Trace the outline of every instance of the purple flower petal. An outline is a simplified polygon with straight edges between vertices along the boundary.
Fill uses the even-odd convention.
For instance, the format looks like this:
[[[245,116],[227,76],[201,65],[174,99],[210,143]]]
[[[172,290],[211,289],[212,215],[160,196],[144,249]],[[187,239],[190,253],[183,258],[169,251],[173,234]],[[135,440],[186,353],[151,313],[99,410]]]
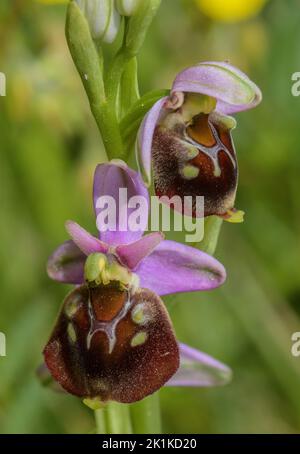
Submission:
[[[136,157],[139,169],[142,176],[146,184],[149,186],[151,182],[151,172],[152,150],[152,142],[155,129],[157,123],[161,114],[163,106],[168,99],[168,97],[164,97],[155,103],[148,113],[145,117],[142,123],[138,134],[136,146]]]
[[[136,241],[141,238],[147,226],[149,205],[149,197],[147,189],[143,183],[138,173],[129,168],[123,161],[115,160],[109,163],[98,165],[95,172],[94,181],[94,206],[97,219],[97,227],[100,233],[100,239],[104,242],[110,245],[114,245],[127,244]],[[137,221],[134,217],[138,210],[139,215]]]
[[[129,268],[129,269],[134,270],[141,261],[150,255],[159,244],[163,241],[164,237],[162,233],[158,232],[154,232],[141,238],[141,239],[131,244],[118,246],[116,249],[116,252],[122,264]]]
[[[65,283],[74,284],[80,284],[84,282],[84,265],[86,258],[85,254],[82,252],[72,240],[69,240],[64,243],[58,247],[50,257],[47,264],[47,271],[50,278],[57,281]]]
[[[226,276],[226,272],[222,264],[214,258],[199,250],[173,241],[166,240],[159,244],[152,254],[137,267],[136,272],[140,278],[140,283],[141,287],[150,289],[160,295],[164,295],[173,293],[206,290],[210,290],[220,286],[225,280]]]
[[[247,75],[230,64],[223,62],[204,62],[194,67],[187,68],[177,75],[172,88],[172,92],[190,92],[208,95],[217,99],[217,110],[224,114],[229,115],[241,111],[250,109],[259,104],[262,98],[261,92],[257,86],[249,79]]]
[[[230,382],[232,377],[232,373],[230,368],[208,355],[190,347],[184,344],[180,344],[180,366],[178,370],[165,386],[203,387],[221,386]]]
[[[96,252],[104,253],[104,254],[108,251],[108,247],[106,244],[94,237],[77,223],[72,221],[67,221],[65,225],[67,231],[71,237],[74,242],[79,248],[86,256]]]

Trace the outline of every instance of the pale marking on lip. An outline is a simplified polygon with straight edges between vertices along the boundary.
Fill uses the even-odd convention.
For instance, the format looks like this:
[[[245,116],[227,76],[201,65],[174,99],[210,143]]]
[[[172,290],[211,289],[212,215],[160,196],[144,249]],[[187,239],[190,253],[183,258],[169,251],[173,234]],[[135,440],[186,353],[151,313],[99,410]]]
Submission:
[[[214,167],[214,176],[217,177],[221,176],[221,170],[219,160],[219,152],[224,151],[230,159],[234,168],[236,168],[236,164],[234,159],[231,154],[227,148],[222,142],[219,137],[215,127],[212,123],[209,123],[213,136],[216,141],[215,145],[211,147],[207,147],[193,140],[188,134],[186,129],[184,135],[185,139],[188,143],[193,145],[199,149],[199,150],[205,154],[212,160]]]
[[[67,328],[67,331],[69,339],[72,343],[75,343],[77,341],[77,337],[76,332],[72,323],[70,321]]]
[[[127,314],[129,310],[133,303],[128,299],[119,312],[111,321],[107,322],[101,322],[96,320],[93,308],[89,297],[88,306],[88,312],[90,320],[90,328],[89,332],[87,336],[87,348],[90,349],[93,336],[98,332],[104,332],[108,338],[109,344],[109,355],[113,352],[117,339],[116,334],[116,329],[118,324]]]
[[[199,174],[199,169],[195,166],[188,164],[184,166],[183,166],[180,172],[183,178],[187,180],[191,180],[197,178]]]
[[[142,325],[146,323],[148,321],[148,317],[146,317],[143,308],[144,310],[144,305],[143,303],[139,303],[132,311],[131,316],[133,322],[138,325]]]
[[[143,331],[141,331],[134,335],[134,336],[131,341],[131,347],[136,347],[142,345],[147,341],[148,337],[148,336],[147,332]]]

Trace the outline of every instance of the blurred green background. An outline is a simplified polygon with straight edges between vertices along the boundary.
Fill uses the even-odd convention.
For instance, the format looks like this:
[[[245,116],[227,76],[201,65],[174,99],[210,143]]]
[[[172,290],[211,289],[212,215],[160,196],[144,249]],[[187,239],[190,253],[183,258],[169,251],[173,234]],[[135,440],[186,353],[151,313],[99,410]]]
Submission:
[[[238,127],[234,134],[240,167],[240,182],[236,207],[246,211],[246,223],[239,225],[224,224],[217,253],[229,272],[225,287],[211,293],[189,294],[166,298],[178,336],[181,340],[214,356],[232,367],[235,379],[225,388],[200,389],[163,389],[161,393],[164,433],[294,433],[300,431],[300,358],[293,358],[290,352],[292,332],[300,331],[300,212],[299,206],[300,175],[300,99],[291,96],[291,74],[300,70],[300,6],[298,0],[269,0],[263,8],[262,1],[242,2],[254,5],[253,15],[241,21],[232,11],[229,22],[220,10],[208,11],[201,0],[163,0],[161,9],[151,29],[139,59],[142,93],[149,89],[169,87],[177,71],[202,60],[228,60],[248,73],[262,89],[265,99],[258,109],[238,115]],[[52,250],[67,237],[64,227],[65,219],[75,219],[91,231],[95,231],[91,195],[94,164],[105,160],[103,148],[80,81],[71,61],[64,36],[65,5],[47,5],[32,1],[0,0],[0,70],[7,75],[7,96],[0,98],[0,203],[1,211],[0,234],[0,330],[7,335],[7,357],[0,359],[0,433],[86,433],[94,430],[93,414],[73,396],[55,394],[39,385],[34,372],[41,360],[41,352],[68,287],[49,281],[44,265]]]

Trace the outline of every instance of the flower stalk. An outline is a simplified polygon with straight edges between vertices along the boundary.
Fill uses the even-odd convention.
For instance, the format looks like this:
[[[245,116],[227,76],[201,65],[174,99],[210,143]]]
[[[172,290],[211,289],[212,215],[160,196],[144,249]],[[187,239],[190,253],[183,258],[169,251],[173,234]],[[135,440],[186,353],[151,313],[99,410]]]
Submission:
[[[87,21],[77,4],[73,0],[68,7],[66,25],[66,36],[70,52],[87,94],[92,112],[102,137],[107,154],[110,159],[117,158],[123,155],[123,146],[119,127],[115,110],[108,99],[105,88],[102,69],[103,65],[102,57],[101,53],[97,51],[95,43],[92,38]]]
[[[95,411],[95,415],[96,429],[97,434],[132,434],[133,432],[130,415],[130,409],[128,405],[121,404],[114,402],[110,402],[104,407]]]
[[[152,395],[137,403],[129,405],[119,404],[115,402],[111,402],[106,405],[103,408],[95,410],[95,414],[96,430],[97,434],[151,434],[162,434],[159,392],[157,392]]]
[[[214,255],[217,247],[218,241],[221,231],[223,221],[220,217],[214,216],[210,216],[205,219],[204,224],[204,236],[203,240],[199,243],[199,247],[202,251],[207,253],[210,255]]]
[[[130,411],[133,429],[134,433],[141,434],[162,434],[159,392],[157,392],[152,395],[141,401],[131,405]]]
[[[137,66],[136,57],[143,43],[149,27],[160,5],[161,0],[147,0],[140,3],[132,16],[124,18],[125,25],[124,30],[123,44],[113,59],[105,74],[103,72],[104,63],[101,48],[97,39],[93,39],[93,30],[89,24],[82,8],[74,0],[68,5],[66,25],[66,37],[72,57],[88,97],[92,113],[102,137],[105,148],[109,159],[122,158],[126,149],[120,129],[119,118],[120,114],[124,114],[138,99],[139,95],[137,81]],[[119,109],[117,100],[119,92],[121,90],[121,105]]]

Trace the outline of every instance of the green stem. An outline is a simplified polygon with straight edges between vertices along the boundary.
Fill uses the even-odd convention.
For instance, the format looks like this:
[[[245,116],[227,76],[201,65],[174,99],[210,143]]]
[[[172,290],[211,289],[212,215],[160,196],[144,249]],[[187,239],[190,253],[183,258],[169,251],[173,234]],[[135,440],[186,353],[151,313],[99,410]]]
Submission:
[[[129,406],[125,404],[121,404],[116,402],[109,402],[105,408],[106,428],[108,434],[132,434],[132,427],[130,417],[130,413]]]
[[[120,82],[126,65],[132,57],[131,55],[127,53],[126,48],[122,47],[114,58],[112,63],[108,71],[105,81],[107,96],[109,102],[116,110],[116,104]]]
[[[161,427],[161,420],[160,407],[159,394],[158,392],[148,397],[143,400],[132,405],[130,409],[132,422],[134,433],[139,434],[159,434],[162,432]]]
[[[130,410],[128,405],[124,404],[120,404],[116,402],[109,402],[106,406],[101,409],[95,410],[96,433],[101,434],[132,434],[132,428],[130,416]]]
[[[129,60],[125,66],[123,74],[121,80],[121,86],[120,90],[121,98],[121,117],[123,117],[132,106],[140,98],[138,82],[138,72],[137,59],[138,58],[134,57]]]
[[[91,110],[95,119],[101,134],[106,151],[109,159],[122,158],[124,151],[123,143],[120,132],[115,111],[110,104],[106,103],[101,105],[98,103],[94,104],[91,104]]]
[[[216,216],[210,216],[205,218],[204,225],[204,237],[202,241],[198,245],[199,248],[210,255],[214,255],[217,245],[223,221],[220,217]]]
[[[105,413],[105,409],[103,407],[102,409],[96,410],[95,411],[96,430],[96,433],[99,434],[107,434],[106,421]]]
[[[103,58],[91,36],[87,22],[82,12],[75,2],[71,1],[68,8],[66,23],[66,36],[72,58],[80,76],[90,103],[90,107],[102,136],[103,140],[109,159],[121,157],[123,153],[123,146],[115,108],[110,102],[105,89],[103,77]]]

